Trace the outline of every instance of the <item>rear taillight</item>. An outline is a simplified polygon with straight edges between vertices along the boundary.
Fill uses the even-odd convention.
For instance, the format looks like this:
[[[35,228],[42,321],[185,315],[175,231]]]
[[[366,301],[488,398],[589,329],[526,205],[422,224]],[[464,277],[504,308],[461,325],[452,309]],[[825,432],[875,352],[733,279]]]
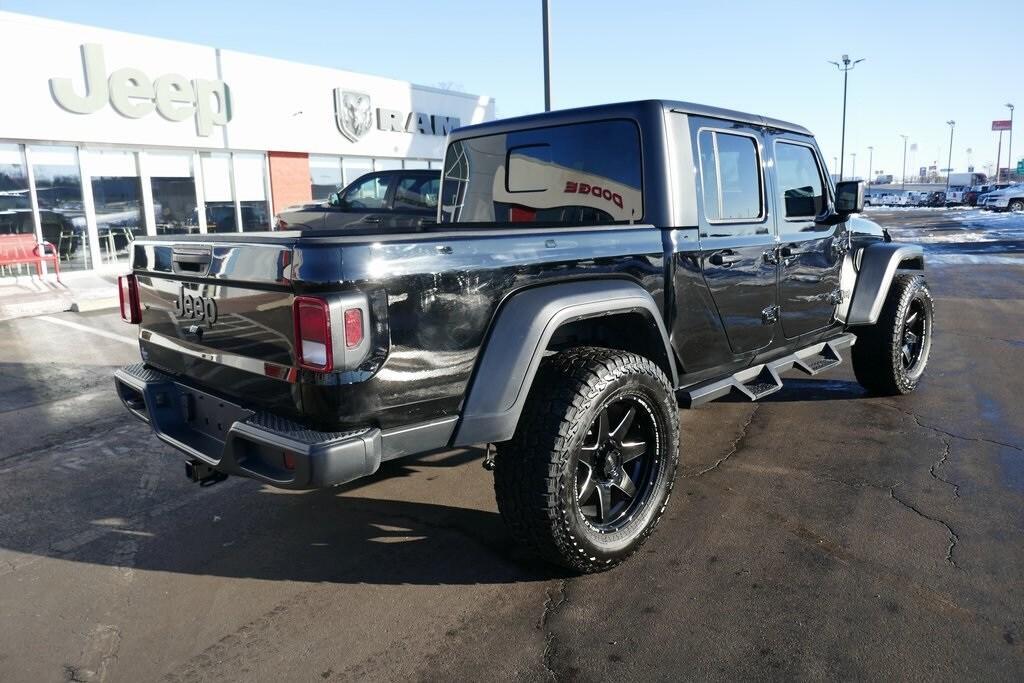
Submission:
[[[120,310],[122,320],[127,323],[133,324],[137,324],[141,322],[142,314],[137,280],[135,274],[130,274],[118,277],[118,283]]]
[[[320,298],[299,296],[294,300],[293,311],[298,362],[302,368],[323,372],[333,372],[333,346],[330,309],[328,302]]]
[[[370,346],[367,336],[369,332],[369,303],[365,294],[356,291],[321,296],[298,296],[294,299],[293,314],[297,363],[301,368],[323,373],[356,369],[368,357]]]

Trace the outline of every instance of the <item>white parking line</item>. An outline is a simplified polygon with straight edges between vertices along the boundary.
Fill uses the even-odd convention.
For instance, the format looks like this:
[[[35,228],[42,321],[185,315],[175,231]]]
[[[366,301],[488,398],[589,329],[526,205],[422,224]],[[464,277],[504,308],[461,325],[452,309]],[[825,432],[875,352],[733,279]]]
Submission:
[[[81,324],[51,316],[46,315],[42,316],[37,316],[36,319],[67,327],[124,343],[138,347],[138,339],[102,330],[97,329]]]

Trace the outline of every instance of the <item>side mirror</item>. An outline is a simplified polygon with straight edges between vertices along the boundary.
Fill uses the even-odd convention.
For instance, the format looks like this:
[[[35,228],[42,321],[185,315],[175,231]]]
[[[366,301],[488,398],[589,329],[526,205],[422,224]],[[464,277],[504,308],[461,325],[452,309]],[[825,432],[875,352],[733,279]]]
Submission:
[[[836,183],[836,189],[835,212],[843,216],[847,216],[851,214],[864,212],[864,182],[859,181],[844,181]]]
[[[328,205],[334,207],[338,207],[340,204],[340,198],[338,192],[334,192],[329,195],[328,200]]]

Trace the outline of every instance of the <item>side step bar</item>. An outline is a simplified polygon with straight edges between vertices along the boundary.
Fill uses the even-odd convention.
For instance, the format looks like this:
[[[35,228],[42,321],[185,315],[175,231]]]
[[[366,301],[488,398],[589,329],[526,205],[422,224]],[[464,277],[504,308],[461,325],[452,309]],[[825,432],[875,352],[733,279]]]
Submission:
[[[725,396],[735,391],[754,402],[783,388],[780,374],[794,367],[812,376],[839,365],[842,361],[840,350],[854,345],[857,337],[850,332],[831,340],[815,344],[778,359],[744,369],[724,379],[712,380],[679,390],[677,396],[682,407],[693,407]]]

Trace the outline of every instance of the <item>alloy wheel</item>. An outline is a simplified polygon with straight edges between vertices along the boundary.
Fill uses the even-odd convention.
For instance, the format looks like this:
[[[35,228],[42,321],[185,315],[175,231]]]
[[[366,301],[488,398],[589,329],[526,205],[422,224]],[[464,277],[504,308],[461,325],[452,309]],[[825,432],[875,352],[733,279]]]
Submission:
[[[653,411],[638,397],[630,395],[617,397],[603,406],[591,425],[579,450],[576,478],[576,495],[580,512],[590,526],[601,532],[614,531],[630,521],[646,503],[660,466],[657,450],[656,425]]]
[[[904,321],[901,354],[903,369],[909,372],[921,361],[926,342],[926,336],[928,332],[927,320],[923,303],[915,299],[908,308],[906,317]]]

